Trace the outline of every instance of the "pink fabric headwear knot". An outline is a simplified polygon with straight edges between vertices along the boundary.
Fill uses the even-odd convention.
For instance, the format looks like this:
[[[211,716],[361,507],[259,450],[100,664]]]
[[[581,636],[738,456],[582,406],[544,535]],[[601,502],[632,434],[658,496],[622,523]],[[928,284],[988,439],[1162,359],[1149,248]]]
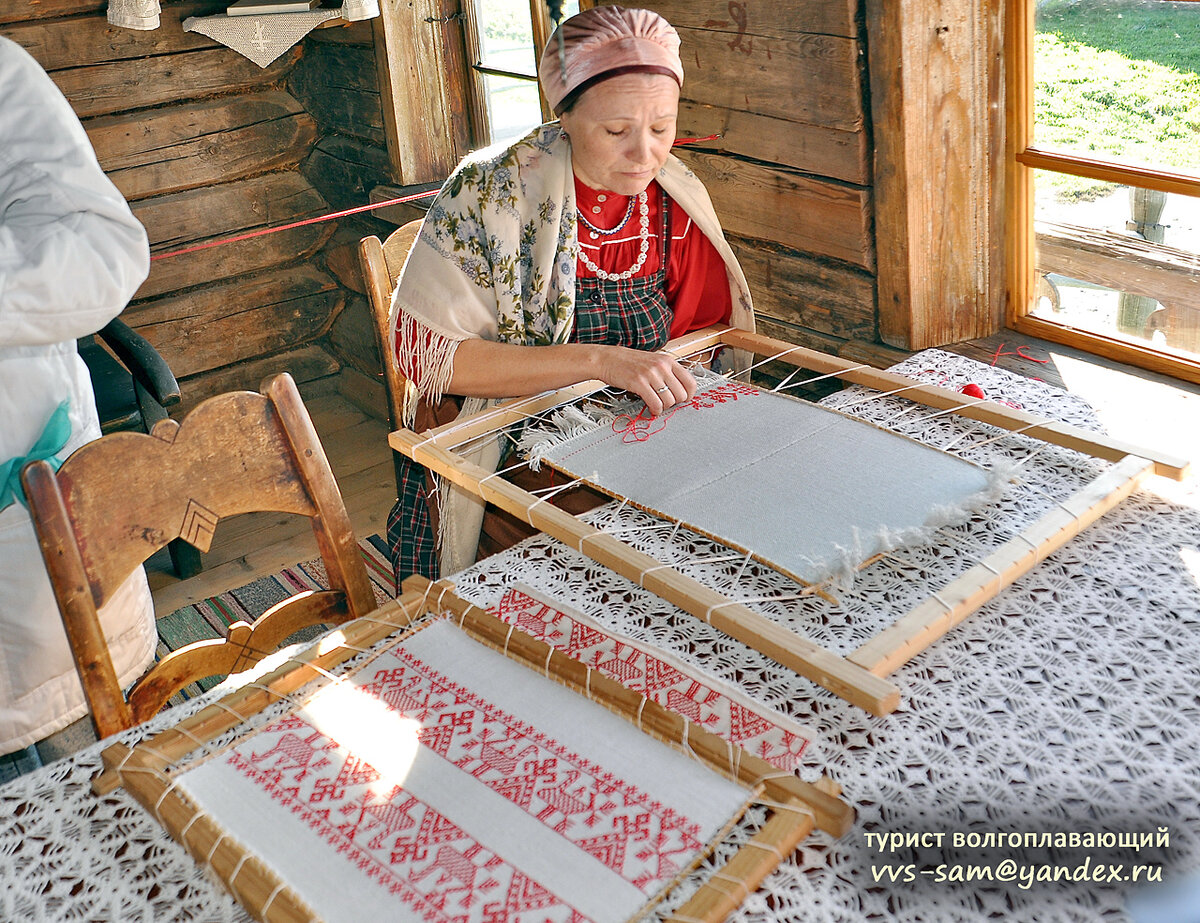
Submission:
[[[540,59],[538,74],[543,91],[552,109],[557,113],[561,103],[575,91],[613,71],[646,70],[671,75],[682,87],[683,69],[679,54],[680,40],[676,31],[661,15],[649,10],[624,8],[617,6],[598,6],[580,13],[563,22],[551,37]],[[565,68],[559,52],[560,34],[562,38]]]

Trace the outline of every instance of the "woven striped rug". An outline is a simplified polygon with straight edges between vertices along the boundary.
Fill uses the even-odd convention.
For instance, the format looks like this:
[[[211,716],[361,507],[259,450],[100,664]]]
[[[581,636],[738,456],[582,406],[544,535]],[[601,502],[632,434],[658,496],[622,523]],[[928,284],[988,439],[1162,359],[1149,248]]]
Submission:
[[[323,562],[319,558],[288,567],[275,574],[260,578],[244,586],[181,608],[157,620],[159,638],[157,657],[161,658],[170,652],[193,642],[227,636],[229,624],[239,620],[251,623],[272,606],[302,591],[328,589],[328,582]],[[378,605],[395,597],[395,583],[385,541],[378,535],[360,541],[359,545]],[[186,698],[218,683],[222,677],[213,677],[185,689],[181,697]],[[297,635],[293,640],[304,640],[322,633],[323,628],[315,627]]]

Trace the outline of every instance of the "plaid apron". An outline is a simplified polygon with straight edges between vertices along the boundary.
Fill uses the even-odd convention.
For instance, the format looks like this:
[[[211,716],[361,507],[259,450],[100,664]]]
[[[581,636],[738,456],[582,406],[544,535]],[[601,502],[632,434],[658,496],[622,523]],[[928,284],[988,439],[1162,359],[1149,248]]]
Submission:
[[[661,210],[660,264],[657,271],[649,275],[627,279],[604,280],[597,277],[577,277],[575,315],[571,342],[617,345],[646,350],[661,349],[669,339],[672,312],[667,300],[667,267],[669,263],[670,227],[669,200],[664,191]],[[436,510],[437,496],[432,476],[427,469],[398,454],[395,458],[399,496],[388,517],[386,539],[398,583],[413,572],[435,581],[439,576]],[[512,522],[502,524],[503,531],[517,541],[522,537],[514,528],[532,534],[528,526],[511,517]],[[490,506],[485,516],[485,533],[489,531],[487,519],[497,512]],[[541,475],[548,479],[551,475],[547,468]],[[484,545],[487,551],[501,550]]]

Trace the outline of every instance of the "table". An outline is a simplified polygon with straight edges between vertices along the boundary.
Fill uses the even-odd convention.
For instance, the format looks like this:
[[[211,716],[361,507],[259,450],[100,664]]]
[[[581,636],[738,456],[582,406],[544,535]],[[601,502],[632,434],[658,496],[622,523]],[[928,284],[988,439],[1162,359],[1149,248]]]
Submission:
[[[900,710],[882,719],[869,716],[542,535],[455,576],[457,592],[476,603],[493,603],[512,581],[521,581],[642,640],[667,648],[818,732],[800,774],[833,776],[860,814],[854,832],[836,842],[817,834],[737,914],[742,921],[1037,921],[1127,920],[1125,887],[1109,881],[1020,881],[1042,862],[1094,874],[1097,864],[1143,865],[1142,880],[1159,869],[1166,884],[1200,868],[1200,552],[1200,485],[1153,483],[893,676],[904,696]],[[0,789],[0,915],[1,919],[243,920],[241,912],[123,792],[96,799],[87,785],[99,767],[99,745]],[[1096,473],[1098,462],[1008,435],[975,450],[994,460],[1009,459],[1020,478],[993,512],[947,530],[944,545],[894,553],[839,589],[836,600],[757,604],[775,619],[795,623],[820,642],[843,653],[983,547],[1010,533]],[[1086,403],[1037,383],[935,350],[910,359],[901,370],[949,384],[978,383],[988,394],[1079,425],[1097,427]],[[830,401],[939,446],[961,437],[955,421],[879,400],[860,404],[855,392],[841,392]],[[693,575],[756,598],[795,590],[783,577],[752,564],[692,565]],[[704,539],[669,529],[635,533],[638,546],[686,563],[710,548]],[[1005,859],[1015,861],[1012,884],[955,884],[956,868],[1001,869]],[[638,524],[642,515],[613,504],[591,514]],[[150,730],[178,720],[179,712],[156,718]],[[1139,850],[1119,834],[1150,837]],[[1055,855],[1038,845],[1056,842],[1068,844]],[[1155,846],[1165,825],[1169,845]],[[121,736],[139,740],[145,728]]]

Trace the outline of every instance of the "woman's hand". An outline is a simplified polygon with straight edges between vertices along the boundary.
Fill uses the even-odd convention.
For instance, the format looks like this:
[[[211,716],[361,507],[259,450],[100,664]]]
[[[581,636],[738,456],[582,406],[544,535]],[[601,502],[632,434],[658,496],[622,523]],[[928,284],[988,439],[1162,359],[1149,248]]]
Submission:
[[[695,396],[697,383],[690,371],[666,352],[650,352],[617,346],[600,346],[599,378],[611,386],[636,393],[644,402],[650,413],[656,416],[679,403],[687,401]]]
[[[569,344],[538,346],[515,345],[469,338],[460,343],[454,355],[453,372],[446,393],[480,397],[514,397],[562,387],[595,378],[612,387],[636,393],[645,403],[649,412],[656,415],[695,396],[697,385],[690,371],[668,354],[600,344]]]

